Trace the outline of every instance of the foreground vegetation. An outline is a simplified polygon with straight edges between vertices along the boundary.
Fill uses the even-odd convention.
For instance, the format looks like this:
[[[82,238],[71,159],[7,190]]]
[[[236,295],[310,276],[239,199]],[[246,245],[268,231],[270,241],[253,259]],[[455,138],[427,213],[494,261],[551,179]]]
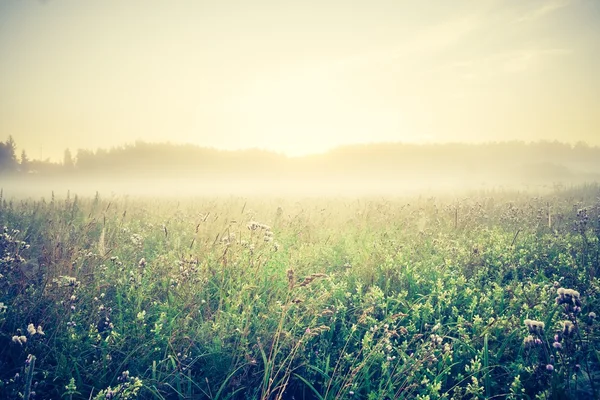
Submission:
[[[180,399],[202,398],[325,399],[596,398],[600,396],[600,337],[596,315],[600,305],[600,197],[599,186],[588,186],[535,197],[524,193],[486,192],[459,199],[425,198],[397,199],[316,199],[292,200],[230,198],[183,200],[112,198],[25,200],[0,199],[0,323],[0,398],[126,399],[134,397]]]

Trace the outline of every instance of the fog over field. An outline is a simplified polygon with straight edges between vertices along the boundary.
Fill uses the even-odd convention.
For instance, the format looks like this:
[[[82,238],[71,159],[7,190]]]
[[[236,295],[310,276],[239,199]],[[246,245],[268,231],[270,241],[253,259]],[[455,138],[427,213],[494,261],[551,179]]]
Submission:
[[[75,158],[58,163],[45,162],[5,163],[2,185],[7,194],[37,197],[51,193],[93,195],[97,192],[104,193],[169,197],[230,195],[313,196],[325,195],[366,196],[428,194],[469,190],[497,190],[501,189],[546,191],[550,189],[598,181],[600,176],[600,148],[581,144],[574,146],[558,143],[531,143],[511,142],[480,145],[454,144],[426,145],[396,144],[359,145],[342,147],[320,155],[292,157],[265,151],[220,151],[187,145],[155,144],[139,142],[133,145],[103,150],[90,151],[80,150]]]

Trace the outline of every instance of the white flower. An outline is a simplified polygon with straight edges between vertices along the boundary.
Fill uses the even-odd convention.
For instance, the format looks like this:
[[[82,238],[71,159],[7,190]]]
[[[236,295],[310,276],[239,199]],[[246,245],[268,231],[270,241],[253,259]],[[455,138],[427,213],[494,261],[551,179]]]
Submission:
[[[33,324],[31,323],[30,323],[27,328],[27,331],[30,336],[32,336],[36,334],[36,330]]]

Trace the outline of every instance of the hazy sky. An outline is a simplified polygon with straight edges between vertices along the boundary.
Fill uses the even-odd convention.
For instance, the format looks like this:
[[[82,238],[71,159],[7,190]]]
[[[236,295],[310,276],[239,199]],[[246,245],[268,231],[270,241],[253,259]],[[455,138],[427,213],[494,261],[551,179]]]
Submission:
[[[439,0],[435,1],[271,0],[189,0],[0,0],[0,141],[12,134],[20,150],[25,147],[31,158],[61,158],[64,149],[108,147],[141,140],[195,144],[228,149],[252,147],[267,148],[294,155],[322,151],[341,144],[386,141],[431,142],[437,141],[556,140],[600,144],[600,0]]]

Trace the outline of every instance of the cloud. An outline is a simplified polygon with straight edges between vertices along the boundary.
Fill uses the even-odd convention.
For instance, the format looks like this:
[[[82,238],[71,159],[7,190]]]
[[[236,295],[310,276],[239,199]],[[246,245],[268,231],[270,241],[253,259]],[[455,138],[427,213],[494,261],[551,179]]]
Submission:
[[[523,73],[537,68],[549,59],[568,55],[573,52],[569,49],[559,48],[525,48],[527,49],[514,50],[499,52],[483,57],[453,62],[442,68],[461,79],[474,81],[493,78],[499,75],[514,74]]]
[[[337,70],[344,69],[353,69],[399,62],[397,60],[419,60],[456,45],[467,36],[482,26],[484,21],[477,15],[468,15],[441,23],[429,26],[417,32],[410,38],[405,40],[394,46],[387,46],[364,52],[356,53],[332,62],[320,63],[317,69]]]
[[[553,1],[544,1],[541,6],[532,10],[531,10],[518,18],[514,21],[519,23],[529,21],[536,20],[554,12],[558,10],[566,7],[573,3],[573,0],[555,0]]]
[[[415,38],[402,45],[399,50],[401,53],[425,53],[434,51],[449,47],[458,43],[466,36],[474,31],[482,25],[482,19],[476,15],[468,15],[463,17],[454,19],[437,25],[431,26],[416,34]]]
[[[529,50],[517,51],[506,54],[501,57],[502,61],[501,63],[503,71],[510,73],[515,73],[522,72],[534,67],[540,63],[542,59],[552,57],[566,55],[571,53],[571,51],[567,49],[531,49]]]

